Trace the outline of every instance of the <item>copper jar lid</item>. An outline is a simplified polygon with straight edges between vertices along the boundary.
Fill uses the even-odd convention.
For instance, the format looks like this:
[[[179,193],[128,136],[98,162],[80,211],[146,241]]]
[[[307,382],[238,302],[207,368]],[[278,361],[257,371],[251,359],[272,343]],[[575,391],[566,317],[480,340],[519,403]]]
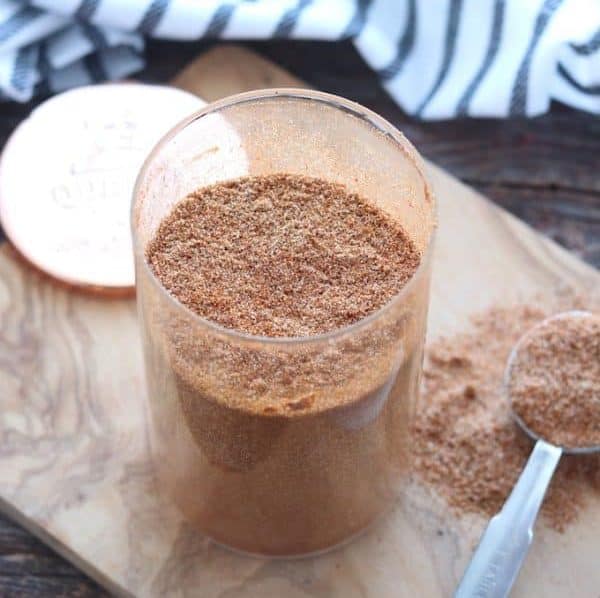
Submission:
[[[202,106],[204,102],[192,94],[171,87],[130,83],[86,86],[58,95],[41,104],[15,130],[5,146],[0,163],[0,220],[8,238],[27,260],[48,274],[69,284],[107,290],[126,290],[134,287],[134,267],[129,221],[130,204],[135,178],[146,156],[159,139],[177,122]]]

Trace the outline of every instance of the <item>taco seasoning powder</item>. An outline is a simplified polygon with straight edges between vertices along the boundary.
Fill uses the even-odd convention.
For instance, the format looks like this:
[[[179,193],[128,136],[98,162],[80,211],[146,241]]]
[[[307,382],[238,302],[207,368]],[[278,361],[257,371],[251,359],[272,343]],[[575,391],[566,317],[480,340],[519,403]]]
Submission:
[[[248,552],[286,555],[309,553],[330,547],[361,531],[395,500],[400,479],[410,470],[410,423],[419,382],[426,304],[426,277],[415,277],[400,306],[389,305],[385,314],[351,332],[320,341],[319,336],[356,324],[389,303],[415,274],[422,257],[399,223],[341,185],[298,175],[284,174],[241,178],[199,189],[177,204],[162,221],[146,252],[147,263],[166,291],[195,314],[223,328],[207,327],[203,321],[191,332],[189,318],[181,318],[176,310],[144,319],[161,324],[146,327],[152,386],[168,389],[156,402],[154,417],[160,479],[190,520],[215,540]],[[233,340],[226,330],[275,339],[303,337],[307,341],[295,345],[259,343],[249,337]]]

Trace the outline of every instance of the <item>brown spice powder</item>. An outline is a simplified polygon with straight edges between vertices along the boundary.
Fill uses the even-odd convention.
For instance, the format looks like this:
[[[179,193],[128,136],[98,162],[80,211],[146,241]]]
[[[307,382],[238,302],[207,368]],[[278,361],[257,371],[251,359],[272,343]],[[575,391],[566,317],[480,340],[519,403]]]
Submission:
[[[179,203],[163,221],[147,250],[147,259],[156,275],[168,291],[194,312],[226,327],[253,334],[274,337],[315,335],[352,324],[386,304],[406,283],[419,265],[419,253],[400,225],[361,197],[346,190],[344,186],[319,179],[289,174],[277,174],[242,178],[202,188]]]
[[[189,520],[219,542],[247,551],[268,554],[304,554],[330,547],[363,529],[394,502],[410,471],[409,427],[418,391],[427,305],[428,267],[416,273],[402,299],[362,326],[328,339],[309,338],[297,343],[269,343],[227,335],[189,316],[158,293],[149,277],[142,277],[138,284],[153,414],[153,448],[159,479]],[[401,226],[371,204],[340,186],[323,180],[290,175],[245,178],[204,188],[182,200],[161,224],[145,255],[152,269],[167,290],[191,310],[226,327],[269,336],[314,335],[351,324],[387,303],[415,273],[421,257]]]
[[[580,314],[562,316],[548,320],[529,334],[520,345],[511,366],[510,384],[508,388],[514,410],[533,433],[554,444],[568,448],[600,446],[600,317]]]
[[[437,341],[429,348],[424,371],[423,394],[415,423],[414,468],[418,477],[430,485],[459,513],[476,513],[490,517],[500,509],[518,478],[532,449],[532,443],[513,421],[502,388],[504,369],[511,350],[523,333],[549,315],[549,311],[528,306],[517,306],[508,308],[495,307],[475,317],[469,332]],[[541,510],[547,523],[556,530],[563,530],[567,524],[575,520],[590,490],[600,493],[600,458],[596,455],[563,457]],[[561,310],[571,306],[561,306]]]

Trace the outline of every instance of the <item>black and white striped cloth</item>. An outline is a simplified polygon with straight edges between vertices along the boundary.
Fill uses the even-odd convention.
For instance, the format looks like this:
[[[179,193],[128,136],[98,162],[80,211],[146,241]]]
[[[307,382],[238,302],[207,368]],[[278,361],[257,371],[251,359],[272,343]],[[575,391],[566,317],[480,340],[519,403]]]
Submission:
[[[480,116],[538,115],[548,109],[551,99],[600,114],[600,0],[4,0],[0,0],[0,93],[4,99],[26,101],[40,91],[56,92],[81,84],[124,77],[143,67],[144,36],[185,40],[204,38],[237,39],[284,38],[334,40],[350,37],[368,64],[376,71],[388,92],[406,111],[424,119],[450,118],[463,115]]]

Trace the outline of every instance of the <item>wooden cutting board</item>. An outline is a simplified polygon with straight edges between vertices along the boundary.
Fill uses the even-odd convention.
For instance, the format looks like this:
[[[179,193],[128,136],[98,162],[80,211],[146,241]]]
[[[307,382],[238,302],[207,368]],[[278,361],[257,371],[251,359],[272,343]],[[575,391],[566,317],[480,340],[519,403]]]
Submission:
[[[5,243],[0,249],[0,509],[32,531],[117,595],[229,597],[437,597],[451,594],[485,522],[480,518],[454,519],[418,489],[372,530],[342,549],[318,558],[287,562],[243,558],[218,547],[194,532],[155,491],[148,451],[141,354],[133,299],[101,298],[74,292],[55,284],[22,263]],[[600,284],[600,274],[538,234],[432,164],[429,170],[439,198],[440,225],[435,254],[429,338],[465,328],[471,314],[491,304],[552,294],[564,282],[576,288]],[[541,527],[513,596],[560,596],[599,597],[600,577],[597,556],[600,545],[600,496],[563,536]],[[244,49],[223,46],[207,53],[177,78],[176,83],[210,100],[239,91],[271,86],[302,85],[289,74]]]

